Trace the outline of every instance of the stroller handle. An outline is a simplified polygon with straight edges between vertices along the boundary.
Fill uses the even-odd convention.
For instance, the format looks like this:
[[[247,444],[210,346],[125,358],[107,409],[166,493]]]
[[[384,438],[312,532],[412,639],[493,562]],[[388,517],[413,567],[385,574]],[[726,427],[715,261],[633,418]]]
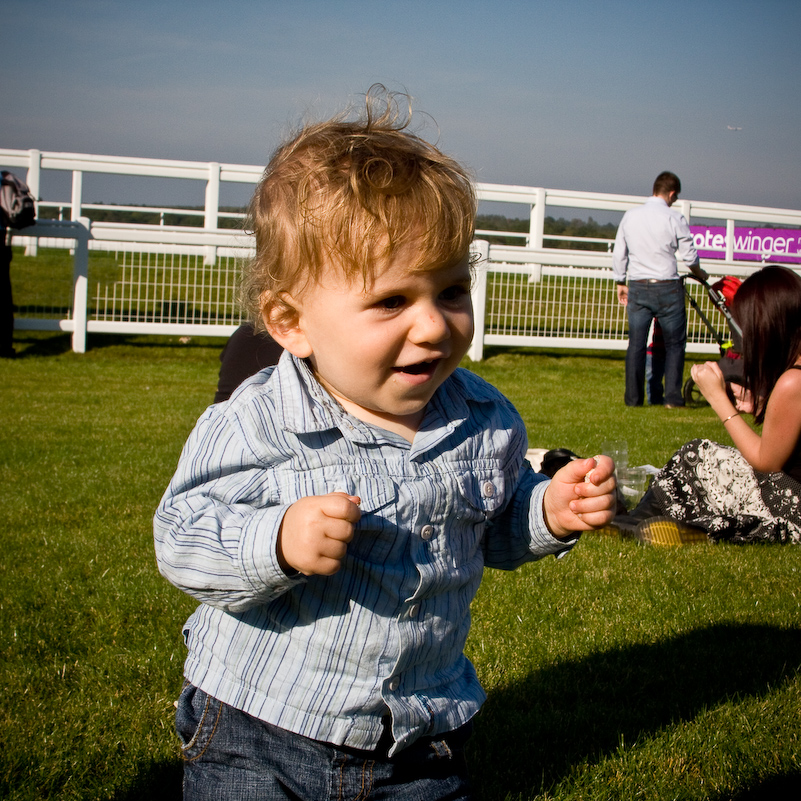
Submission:
[[[690,276],[704,287],[710,299],[726,320],[733,338],[736,350],[742,350],[742,329],[734,319],[727,305],[725,297],[708,283],[709,276],[697,263],[689,267]],[[686,289],[687,298],[709,330],[713,333],[718,342],[722,346],[723,340],[703,314],[695,301]]]
[[[698,279],[701,283],[705,284],[708,280],[710,276],[701,267],[699,262],[696,262],[688,268],[692,275]]]

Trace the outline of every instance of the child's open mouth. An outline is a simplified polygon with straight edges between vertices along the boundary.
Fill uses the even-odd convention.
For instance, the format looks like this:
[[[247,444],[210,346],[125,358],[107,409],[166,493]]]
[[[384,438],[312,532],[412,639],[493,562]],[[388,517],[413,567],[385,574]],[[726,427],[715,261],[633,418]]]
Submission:
[[[395,370],[403,374],[418,376],[423,375],[428,375],[433,373],[440,359],[430,360],[408,365],[396,367]]]

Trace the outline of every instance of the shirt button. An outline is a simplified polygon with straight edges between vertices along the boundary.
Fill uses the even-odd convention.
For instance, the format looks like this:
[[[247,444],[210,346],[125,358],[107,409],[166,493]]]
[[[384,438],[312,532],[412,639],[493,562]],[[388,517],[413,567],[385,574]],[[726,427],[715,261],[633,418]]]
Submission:
[[[425,525],[421,530],[421,535],[422,539],[426,540],[430,540],[432,538],[434,531],[433,526],[429,525]]]
[[[399,685],[399,682],[397,678],[392,678],[394,679],[391,679],[388,685],[389,690],[393,692],[397,690]]]
[[[409,609],[409,616],[413,618],[417,616],[419,612],[420,607],[419,604],[413,604]]]
[[[482,487],[482,493],[485,498],[492,498],[495,493],[495,487],[493,483],[489,481],[485,481]]]

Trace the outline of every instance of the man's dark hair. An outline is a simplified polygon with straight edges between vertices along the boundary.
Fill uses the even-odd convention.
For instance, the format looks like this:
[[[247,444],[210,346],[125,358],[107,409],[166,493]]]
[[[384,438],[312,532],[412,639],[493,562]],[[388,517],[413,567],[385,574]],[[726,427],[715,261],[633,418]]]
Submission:
[[[681,191],[681,182],[677,175],[671,172],[664,171],[655,178],[652,195],[661,195],[668,194],[675,191],[678,195]]]

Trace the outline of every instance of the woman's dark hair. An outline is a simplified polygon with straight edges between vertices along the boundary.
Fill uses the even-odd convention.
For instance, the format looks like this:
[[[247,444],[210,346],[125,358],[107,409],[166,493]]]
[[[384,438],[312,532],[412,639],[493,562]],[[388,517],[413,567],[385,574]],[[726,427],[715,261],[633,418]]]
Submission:
[[[743,338],[744,387],[750,392],[754,401],[754,418],[757,425],[763,422],[768,399],[781,374],[791,367],[801,354],[801,276],[789,269],[776,265],[768,265],[748,277],[737,290],[732,307],[733,316],[742,328]]]

